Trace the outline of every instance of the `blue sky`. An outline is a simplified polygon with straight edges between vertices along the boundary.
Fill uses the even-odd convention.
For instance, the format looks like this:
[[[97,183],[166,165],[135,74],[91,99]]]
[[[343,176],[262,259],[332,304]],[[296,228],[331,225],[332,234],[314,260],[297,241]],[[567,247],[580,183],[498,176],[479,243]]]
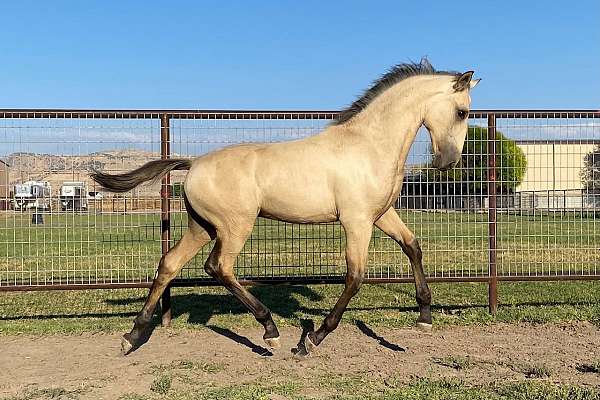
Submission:
[[[391,65],[427,55],[436,68],[458,70],[474,69],[483,80],[473,95],[473,108],[600,108],[600,2],[596,0],[582,1],[476,1],[380,2],[363,0],[339,2],[307,1],[216,2],[150,1],[47,2],[17,1],[3,3],[0,28],[1,40],[0,108],[208,108],[255,109],[338,109],[348,104],[374,79]]]

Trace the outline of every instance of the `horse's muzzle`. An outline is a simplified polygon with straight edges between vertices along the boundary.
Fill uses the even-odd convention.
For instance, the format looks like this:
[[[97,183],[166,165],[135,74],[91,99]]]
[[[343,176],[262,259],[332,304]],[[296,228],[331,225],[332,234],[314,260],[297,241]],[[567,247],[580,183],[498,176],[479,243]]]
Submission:
[[[453,168],[457,164],[460,159],[460,154],[456,157],[446,157],[443,155],[438,153],[434,157],[432,164],[433,167],[441,171],[446,171]]]

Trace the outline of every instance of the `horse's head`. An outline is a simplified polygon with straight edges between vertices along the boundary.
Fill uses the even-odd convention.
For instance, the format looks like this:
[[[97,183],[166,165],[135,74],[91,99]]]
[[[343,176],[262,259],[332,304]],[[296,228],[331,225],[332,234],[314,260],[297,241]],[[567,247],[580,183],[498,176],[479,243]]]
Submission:
[[[460,160],[463,147],[468,128],[467,123],[471,100],[469,95],[470,89],[476,86],[480,79],[472,79],[473,71],[468,71],[454,78],[441,90],[433,96],[427,103],[424,118],[424,123],[430,134],[434,156],[432,166],[440,170],[447,170],[455,166]]]

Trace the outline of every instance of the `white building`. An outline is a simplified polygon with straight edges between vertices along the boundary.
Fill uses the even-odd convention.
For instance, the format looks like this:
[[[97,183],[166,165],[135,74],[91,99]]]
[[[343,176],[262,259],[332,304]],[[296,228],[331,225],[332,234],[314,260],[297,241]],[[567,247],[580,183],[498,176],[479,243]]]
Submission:
[[[516,193],[521,193],[525,199],[528,195],[535,196],[535,208],[579,208],[588,206],[588,200],[582,192],[584,185],[581,178],[581,173],[584,166],[584,157],[600,144],[600,140],[516,140],[517,144],[525,154],[527,161],[527,166],[523,181],[516,189]]]

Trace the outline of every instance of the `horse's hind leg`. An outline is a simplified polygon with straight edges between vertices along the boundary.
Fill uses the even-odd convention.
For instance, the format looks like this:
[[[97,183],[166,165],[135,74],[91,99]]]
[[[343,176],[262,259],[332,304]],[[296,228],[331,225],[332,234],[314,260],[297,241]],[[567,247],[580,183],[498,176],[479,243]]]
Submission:
[[[140,341],[149,325],[156,306],[162,294],[172,279],[176,276],[183,266],[186,263],[206,244],[212,240],[210,234],[190,217],[189,222],[189,228],[173,248],[172,248],[161,258],[156,276],[151,287],[145,303],[141,311],[134,320],[134,326],[130,333],[124,335],[122,341],[122,350],[124,354],[128,353],[131,349],[141,345]]]
[[[205,269],[207,273],[216,279],[242,303],[246,306],[246,307],[263,326],[265,330],[263,337],[264,341],[269,347],[276,348],[280,347],[279,340],[279,332],[272,318],[270,310],[240,284],[235,277],[233,269],[235,261],[252,229],[253,221],[245,224],[244,228],[237,227],[234,235],[228,230],[224,229],[217,232],[217,239],[214,247],[205,264]]]
[[[415,236],[407,227],[393,208],[389,208],[374,224],[392,238],[400,245],[410,261],[415,281],[416,295],[416,299],[419,306],[420,315],[417,321],[417,327],[426,331],[431,330],[432,324],[432,319],[430,307],[431,303],[431,293],[427,284],[422,264],[422,253],[418,242]]]
[[[315,332],[309,332],[306,337],[305,342],[306,351],[309,352],[319,345],[327,335],[336,329],[347,306],[354,295],[358,292],[364,278],[365,269],[367,261],[369,244],[372,233],[372,221],[357,220],[347,221],[342,220],[342,224],[345,230],[346,238],[346,256],[347,270],[345,287],[340,297],[332,310],[324,320],[319,329]]]

